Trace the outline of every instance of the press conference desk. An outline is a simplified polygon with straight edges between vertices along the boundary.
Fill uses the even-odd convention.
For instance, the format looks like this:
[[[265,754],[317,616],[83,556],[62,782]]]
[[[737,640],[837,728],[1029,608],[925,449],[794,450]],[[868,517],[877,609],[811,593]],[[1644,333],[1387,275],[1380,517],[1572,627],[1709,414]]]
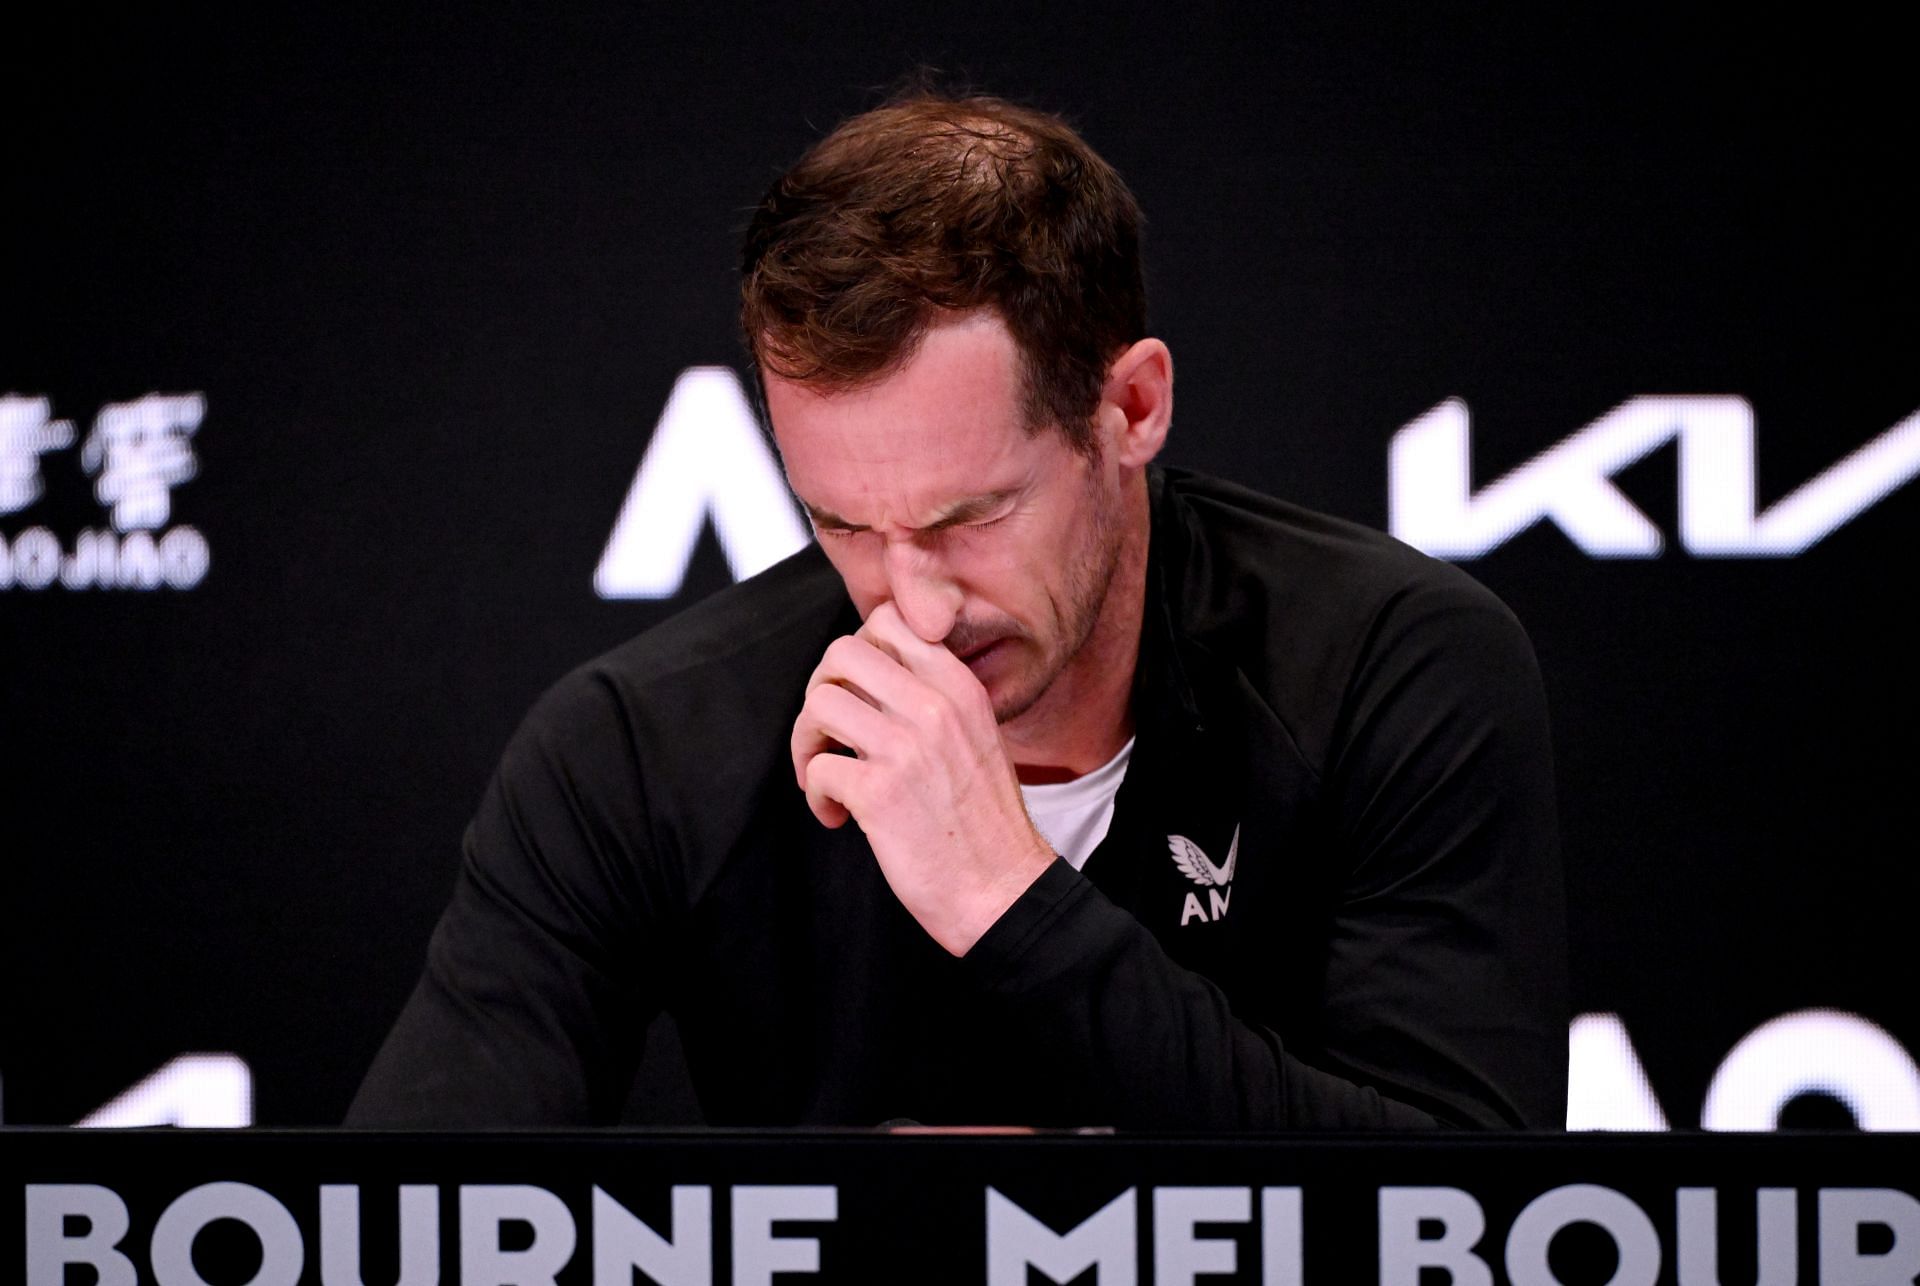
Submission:
[[[337,1132],[8,1130],[0,1143],[0,1282],[140,1284],[463,1283],[996,1283],[1402,1283],[1593,1283],[1745,1286],[1763,1282],[1911,1282],[1920,1269],[1920,1135],[969,1136],[754,1132],[419,1135]]]

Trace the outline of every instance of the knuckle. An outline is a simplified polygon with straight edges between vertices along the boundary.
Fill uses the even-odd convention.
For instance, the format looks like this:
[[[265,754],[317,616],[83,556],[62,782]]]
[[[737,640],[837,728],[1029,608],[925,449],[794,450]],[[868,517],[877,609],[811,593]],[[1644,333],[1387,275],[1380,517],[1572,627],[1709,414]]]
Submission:
[[[937,693],[928,693],[917,703],[916,716],[923,726],[935,728],[944,728],[951,723],[952,706]]]
[[[976,720],[992,724],[996,722],[990,695],[984,687],[976,686],[967,696]]]
[[[836,668],[843,667],[856,645],[854,636],[840,636],[830,643],[822,659]]]

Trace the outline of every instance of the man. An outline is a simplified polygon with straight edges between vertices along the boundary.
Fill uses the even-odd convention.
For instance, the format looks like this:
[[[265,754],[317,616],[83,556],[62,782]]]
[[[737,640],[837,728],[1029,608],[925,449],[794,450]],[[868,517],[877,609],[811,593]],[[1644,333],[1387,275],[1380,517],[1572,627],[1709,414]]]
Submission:
[[[747,232],[744,322],[789,483],[815,524],[818,546],[683,613],[556,685],[517,734],[469,832],[459,882],[420,983],[355,1102],[352,1124],[566,1124],[616,1120],[651,1018],[674,1013],[704,1112],[713,1124],[1019,1123],[1215,1129],[1451,1125],[1557,1128],[1564,1116],[1566,1032],[1562,914],[1543,703],[1529,645],[1505,608],[1463,574],[1380,536],[1219,482],[1152,467],[1173,418],[1170,352],[1146,333],[1136,204],[1116,174],[1058,119],[993,100],[914,97],[845,122],[771,189]]]

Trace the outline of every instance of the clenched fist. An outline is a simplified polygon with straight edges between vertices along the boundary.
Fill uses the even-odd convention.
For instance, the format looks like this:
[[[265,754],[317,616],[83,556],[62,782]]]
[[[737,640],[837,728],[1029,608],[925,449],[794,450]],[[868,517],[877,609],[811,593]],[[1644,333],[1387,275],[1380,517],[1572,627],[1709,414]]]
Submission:
[[[963,956],[1056,857],[1030,821],[985,688],[961,660],[941,644],[926,642],[910,629],[890,601],[875,608],[857,633],[834,640],[810,679],[806,697],[790,741],[796,778],[817,818],[831,828],[855,819],[868,839],[890,888],[925,930],[950,953]]]

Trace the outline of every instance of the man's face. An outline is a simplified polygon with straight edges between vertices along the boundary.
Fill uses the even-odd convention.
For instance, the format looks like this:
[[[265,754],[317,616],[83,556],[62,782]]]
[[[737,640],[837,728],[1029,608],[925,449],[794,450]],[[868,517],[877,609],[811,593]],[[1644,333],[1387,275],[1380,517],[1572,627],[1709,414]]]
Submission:
[[[1021,403],[1022,382],[1017,346],[998,316],[979,311],[930,329],[910,362],[876,385],[848,392],[822,393],[769,374],[766,380],[768,410],[789,478],[862,618],[891,600],[913,631],[929,641],[944,641],[986,687],[1000,723],[1029,712],[1080,652],[1104,606],[1120,550],[1119,491],[1106,469],[1074,451],[1056,429],[1027,434]]]

